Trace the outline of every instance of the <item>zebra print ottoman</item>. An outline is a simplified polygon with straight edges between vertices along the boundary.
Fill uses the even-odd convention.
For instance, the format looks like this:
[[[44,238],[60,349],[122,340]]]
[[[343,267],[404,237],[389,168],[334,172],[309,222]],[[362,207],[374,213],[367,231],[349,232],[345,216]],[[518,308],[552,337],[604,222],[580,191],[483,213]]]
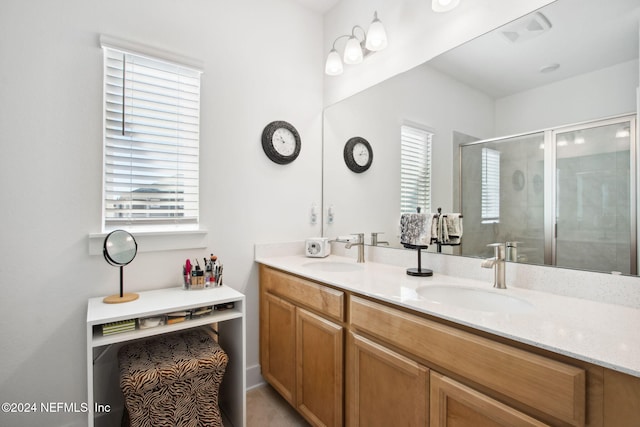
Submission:
[[[218,401],[218,392],[228,361],[228,356],[206,331],[195,329],[180,333],[162,335],[152,339],[136,342],[123,346],[118,353],[120,373],[120,386],[125,398],[125,414],[122,425],[137,427],[156,427],[160,426],[173,427],[223,427]]]

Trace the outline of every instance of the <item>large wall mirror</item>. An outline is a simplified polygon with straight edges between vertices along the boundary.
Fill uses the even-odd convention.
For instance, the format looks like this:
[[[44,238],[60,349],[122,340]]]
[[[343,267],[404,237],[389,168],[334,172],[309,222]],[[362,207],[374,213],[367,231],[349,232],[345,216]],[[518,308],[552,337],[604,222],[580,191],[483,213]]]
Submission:
[[[402,146],[419,140],[430,148],[419,156],[427,156],[429,193],[426,202],[431,212],[463,212],[464,232],[461,245],[439,248],[445,253],[469,256],[491,256],[486,244],[508,240],[520,242],[517,261],[602,271],[636,272],[636,127],[637,96],[640,71],[638,60],[640,4],[637,0],[558,0],[541,9],[324,109],[323,169],[323,236],[332,237],[358,233],[378,233],[377,243],[399,248],[399,218],[407,197],[401,193],[402,182],[416,156]],[[373,149],[373,161],[367,172],[354,173],[346,167],[343,156],[344,145],[351,137],[364,137]],[[499,206],[487,217],[491,209],[483,205],[482,177],[492,158],[499,167],[497,182]],[[580,252],[581,264],[572,264],[564,255],[589,246],[601,246],[603,250]],[[588,257],[623,259],[596,266]],[[561,229],[573,237],[563,240],[556,238]],[[597,135],[599,139],[594,145],[585,144]],[[588,233],[591,240],[581,240]]]

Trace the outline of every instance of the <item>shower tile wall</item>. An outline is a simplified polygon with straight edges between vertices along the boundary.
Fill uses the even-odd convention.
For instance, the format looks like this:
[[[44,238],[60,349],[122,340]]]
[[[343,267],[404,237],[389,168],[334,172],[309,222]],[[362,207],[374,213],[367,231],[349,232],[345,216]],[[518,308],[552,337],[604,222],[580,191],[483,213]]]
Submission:
[[[462,210],[464,217],[464,236],[460,251],[461,255],[489,257],[493,252],[485,245],[496,242],[518,241],[518,261],[537,264],[545,264],[545,209],[551,210],[554,196],[556,225],[555,252],[555,266],[610,272],[615,271],[629,274],[632,270],[631,259],[631,158],[629,129],[636,127],[633,119],[623,118],[605,120],[546,133],[549,140],[545,142],[545,132],[466,145],[462,147]],[[499,218],[496,222],[481,219],[482,203],[482,151],[484,147],[500,152]],[[544,180],[545,175],[544,152],[545,144],[554,144],[556,155],[556,195],[547,196],[545,207]],[[620,130],[626,130],[627,136],[620,136]],[[550,237],[551,225],[547,231]]]
[[[495,242],[518,241],[520,258],[524,261],[539,264],[544,262],[544,243],[543,239],[544,223],[544,181],[544,166],[543,162],[544,152],[541,148],[544,138],[542,133],[463,147],[462,156],[462,209],[464,217],[464,237],[461,251],[462,255],[479,256],[492,256],[492,250],[485,245]],[[482,195],[482,148],[490,148],[500,152],[500,215],[499,222],[483,223],[481,217]]]
[[[558,178],[557,214],[558,232],[556,265],[577,268],[587,268],[602,271],[617,271],[630,273],[630,153],[627,141],[618,141],[613,137],[601,140],[600,148],[591,154],[578,155],[569,153],[564,154],[563,150],[573,148],[569,146],[559,146],[557,164]]]

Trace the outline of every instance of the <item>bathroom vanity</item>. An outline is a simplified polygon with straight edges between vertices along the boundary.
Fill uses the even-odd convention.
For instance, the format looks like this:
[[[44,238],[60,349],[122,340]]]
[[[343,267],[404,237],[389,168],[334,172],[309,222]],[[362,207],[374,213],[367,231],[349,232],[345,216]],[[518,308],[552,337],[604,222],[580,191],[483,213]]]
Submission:
[[[260,265],[260,358],[263,377],[313,425],[342,426],[402,425],[423,426],[633,426],[640,421],[640,356],[634,331],[618,331],[640,324],[639,310],[520,289],[492,290],[489,283],[434,274],[428,278],[408,277],[403,268],[375,263],[357,264],[354,259],[333,256],[316,262],[302,256],[256,257]],[[475,292],[464,309],[453,303],[437,303],[423,290],[446,288]],[[493,308],[474,304],[493,292],[506,292],[496,297],[500,304]],[[513,305],[510,298],[523,303]]]

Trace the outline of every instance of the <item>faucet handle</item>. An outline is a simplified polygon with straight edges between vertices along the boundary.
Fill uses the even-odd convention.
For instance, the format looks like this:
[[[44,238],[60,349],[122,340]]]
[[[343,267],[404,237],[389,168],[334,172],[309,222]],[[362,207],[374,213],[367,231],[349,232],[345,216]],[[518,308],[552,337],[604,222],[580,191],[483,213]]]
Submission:
[[[352,233],[352,235],[357,237],[357,243],[364,243],[364,233]]]
[[[507,241],[506,244],[506,261],[509,261],[518,262],[518,244],[522,242],[514,241]]]
[[[372,246],[376,246],[379,244],[384,244],[389,245],[389,242],[385,241],[379,241],[378,239],[380,234],[384,234],[384,232],[371,232],[371,244]]]
[[[494,249],[494,256],[496,260],[505,260],[505,244],[503,243],[491,243],[493,244],[488,244],[487,247],[493,247]]]

